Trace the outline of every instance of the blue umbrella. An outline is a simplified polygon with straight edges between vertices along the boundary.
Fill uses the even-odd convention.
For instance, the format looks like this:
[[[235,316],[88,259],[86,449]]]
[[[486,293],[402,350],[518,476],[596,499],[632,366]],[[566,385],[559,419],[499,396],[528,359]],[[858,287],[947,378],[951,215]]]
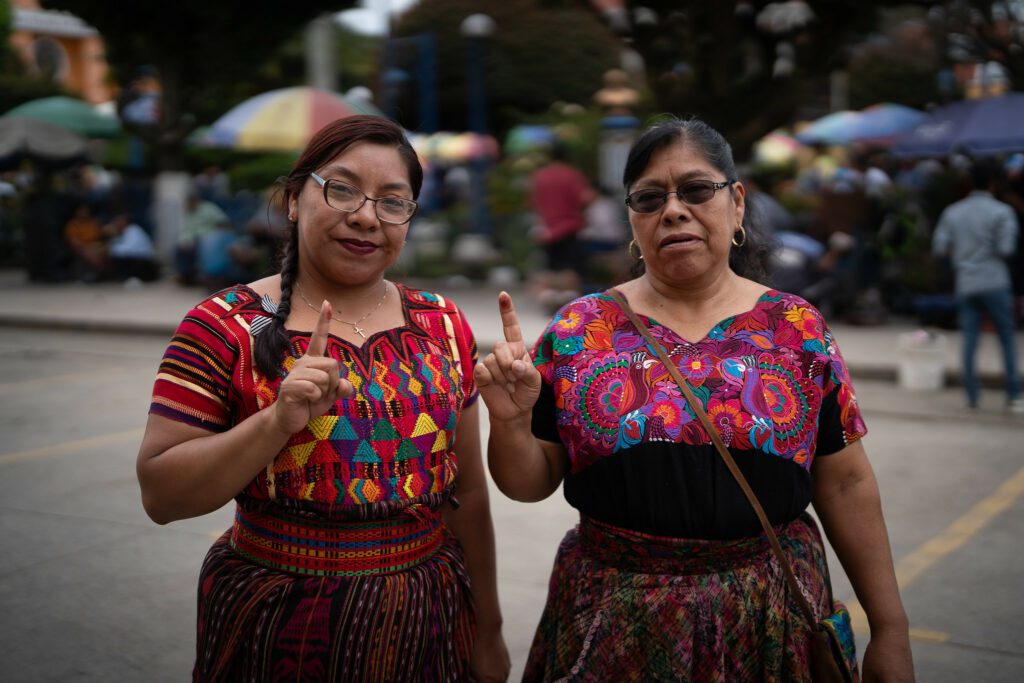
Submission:
[[[822,143],[827,144],[842,145],[858,142],[884,144],[911,129],[918,124],[926,117],[926,113],[898,104],[882,103],[868,107],[861,111],[837,111],[824,116],[814,121],[798,133],[797,139],[806,144]]]
[[[799,131],[796,136],[797,140],[805,144],[814,144],[818,143],[831,144],[843,144],[848,142],[848,132],[855,124],[859,117],[859,112],[843,110],[830,113],[814,121]]]
[[[979,156],[1005,154],[1024,151],[1024,93],[1013,92],[995,97],[955,102],[932,111],[925,120],[911,131],[897,140],[892,147],[893,152],[902,156],[921,157],[945,156],[954,153],[965,153]]]
[[[898,104],[890,103],[880,103],[866,108],[861,111],[850,129],[846,131],[848,142],[872,142],[883,144],[919,125],[928,116],[924,112]]]

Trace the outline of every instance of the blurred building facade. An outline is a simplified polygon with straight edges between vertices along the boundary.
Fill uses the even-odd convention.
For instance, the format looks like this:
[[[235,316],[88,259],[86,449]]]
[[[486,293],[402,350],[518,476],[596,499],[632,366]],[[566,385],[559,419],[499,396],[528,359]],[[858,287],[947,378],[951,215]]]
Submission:
[[[12,47],[29,70],[50,76],[68,90],[94,105],[106,103],[114,99],[114,89],[109,80],[109,68],[105,55],[104,41],[97,30],[78,17],[67,12],[43,9],[37,0],[13,0],[13,23],[10,41]]]

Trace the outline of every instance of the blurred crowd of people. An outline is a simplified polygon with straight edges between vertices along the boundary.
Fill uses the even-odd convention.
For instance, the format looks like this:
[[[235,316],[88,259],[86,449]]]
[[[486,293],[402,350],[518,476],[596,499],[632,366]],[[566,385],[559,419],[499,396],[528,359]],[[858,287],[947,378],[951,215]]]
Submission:
[[[901,159],[880,151],[853,151],[836,148],[810,149],[806,160],[785,172],[755,168],[742,170],[756,224],[772,239],[773,287],[799,293],[831,316],[862,324],[880,323],[889,313],[917,319],[920,323],[952,328],[957,326],[953,268],[949,259],[932,253],[931,240],[943,209],[972,191],[970,169],[977,160],[958,155],[942,159]],[[994,172],[993,195],[1015,207],[1019,221],[1024,209],[1024,154],[988,160]],[[1024,295],[1022,256],[1019,240],[1011,263],[1017,300]]]
[[[942,209],[968,194],[970,159],[960,156],[926,160],[898,159],[881,150],[859,151],[843,148],[807,147],[790,167],[770,167],[753,164],[739,169],[747,194],[752,225],[766,237],[771,248],[772,286],[804,296],[826,314],[852,323],[877,324],[889,314],[916,318],[922,323],[954,328],[957,324],[952,265],[929,248]],[[18,222],[28,274],[33,281],[147,281],[169,275],[181,284],[215,289],[256,279],[272,270],[287,220],[277,192],[232,192],[226,172],[213,165],[192,176],[181,228],[164,255],[156,242],[151,181],[89,165],[57,174],[8,173],[0,181],[0,239],[7,252]],[[529,238],[537,255],[531,272],[523,273],[537,299],[553,310],[579,294],[604,288],[627,277],[632,260],[627,252],[630,235],[620,188],[603,187],[569,159],[565,149],[554,144],[526,180],[522,210],[533,227]],[[455,166],[433,187],[426,187],[419,217],[472,201],[468,172]],[[1024,154],[999,160],[993,194],[1024,216]],[[1010,264],[1017,319],[1024,296],[1024,259],[1019,243]]]
[[[208,167],[191,179],[186,192],[185,208],[171,259],[162,259],[155,239],[152,180],[121,175],[96,165],[85,165],[55,173],[32,168],[6,174],[0,182],[0,241],[8,253],[21,252],[29,279],[38,282],[80,281],[86,283],[117,281],[133,286],[169,275],[183,285],[197,285],[213,290],[235,283],[253,280],[272,270],[279,238],[287,224],[284,212],[271,187],[259,196],[247,191],[232,193],[228,176],[218,167]]]

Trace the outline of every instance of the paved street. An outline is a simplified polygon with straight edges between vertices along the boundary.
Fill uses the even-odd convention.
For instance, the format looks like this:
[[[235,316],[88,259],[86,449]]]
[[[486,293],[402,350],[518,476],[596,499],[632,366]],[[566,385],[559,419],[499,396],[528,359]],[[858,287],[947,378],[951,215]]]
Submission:
[[[229,525],[229,507],[201,518],[160,527],[150,522],[141,509],[134,469],[135,454],[145,420],[151,383],[164,342],[159,336],[122,336],[64,331],[0,328],[0,481],[4,482],[0,505],[0,639],[5,645],[0,678],[9,683],[47,681],[183,681],[189,677],[193,649],[196,575],[209,543]],[[1024,681],[1024,638],[1019,624],[1024,613],[1024,557],[1019,549],[1024,530],[1024,420],[997,411],[1002,396],[990,391],[980,414],[964,416],[959,389],[921,393],[854,376],[871,432],[866,442],[881,485],[897,565],[914,628],[914,648],[919,681]],[[516,680],[545,596],[547,577],[558,540],[575,518],[560,496],[534,505],[516,504],[493,492],[499,550],[499,580]],[[840,598],[853,599],[840,567],[833,563],[833,576]],[[860,626],[858,645],[863,650],[867,627]]]

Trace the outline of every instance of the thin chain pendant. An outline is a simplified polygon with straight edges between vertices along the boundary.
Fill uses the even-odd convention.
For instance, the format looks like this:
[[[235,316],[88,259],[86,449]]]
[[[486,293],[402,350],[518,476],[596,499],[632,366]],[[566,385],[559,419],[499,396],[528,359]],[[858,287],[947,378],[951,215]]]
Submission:
[[[384,291],[382,296],[374,308],[355,321],[348,321],[332,315],[332,320],[345,324],[351,325],[354,333],[359,335],[362,339],[366,339],[365,328],[358,327],[360,323],[381,308],[388,295],[388,282],[384,280]],[[301,299],[311,310],[319,312],[319,310],[306,296],[300,284],[296,283],[295,286]]]

